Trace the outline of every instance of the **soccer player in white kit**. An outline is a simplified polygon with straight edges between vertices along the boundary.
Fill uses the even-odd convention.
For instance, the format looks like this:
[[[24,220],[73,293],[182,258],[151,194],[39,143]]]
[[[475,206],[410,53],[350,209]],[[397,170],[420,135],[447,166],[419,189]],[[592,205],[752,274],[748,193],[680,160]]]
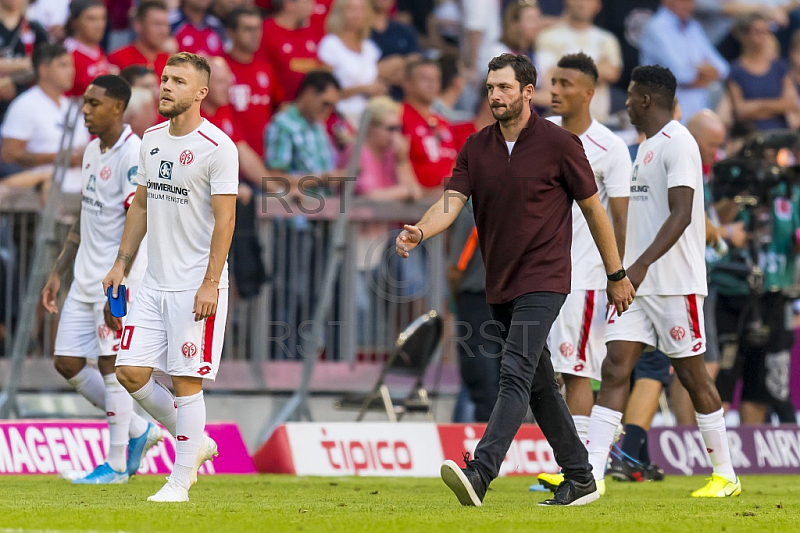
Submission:
[[[238,185],[238,160],[236,146],[222,131],[201,117],[200,106],[208,91],[210,68],[208,62],[199,55],[182,52],[170,57],[161,76],[159,113],[170,120],[147,130],[142,141],[138,170],[139,185],[128,215],[116,262],[102,284],[116,291],[126,267],[147,231],[148,237],[148,266],[142,285],[126,321],[117,362],[117,376],[122,384],[148,413],[165,426],[176,439],[176,462],[166,484],[147,501],[164,502],[189,501],[188,492],[202,463],[218,454],[216,442],[204,435],[206,412],[202,389],[203,379],[214,379],[219,365],[227,312],[228,292],[227,258],[235,223],[235,204]],[[171,375],[176,398],[152,379],[153,370]]]
[[[626,104],[632,124],[646,133],[646,139],[640,146],[633,168],[625,254],[628,275],[638,293],[629,310],[618,317],[611,314],[607,331],[607,356],[603,363],[601,388],[591,415],[587,446],[595,480],[603,480],[609,450],[621,419],[630,386],[630,375],[643,350],[657,348],[671,358],[674,370],[692,398],[698,425],[713,467],[712,479],[703,487],[692,493],[693,497],[729,497],[741,494],[741,485],[732,466],[720,396],[705,367],[704,354],[706,347],[702,302],[707,293],[705,260],[705,218],[703,206],[703,183],[700,153],[696,142],[687,129],[671,117],[677,82],[669,69],[658,66],[640,66],[633,71]]]
[[[555,371],[561,373],[566,388],[565,399],[580,438],[585,444],[594,397],[590,379],[600,380],[602,362],[606,354],[605,342],[607,298],[605,292],[607,278],[601,257],[579,206],[575,202],[572,213],[571,290],[550,331],[547,341]],[[628,148],[620,138],[593,118],[590,113],[590,106],[598,78],[597,68],[592,58],[582,53],[565,55],[558,62],[552,78],[551,105],[556,117],[549,119],[579,136],[594,174],[600,199],[613,224],[618,249],[623,256],[630,183],[631,166]],[[555,491],[563,479],[563,474],[543,474],[538,477],[541,484]]]
[[[55,346],[54,368],[86,399],[105,412],[109,426],[109,447],[106,462],[84,477],[73,481],[82,484],[124,483],[135,474],[146,451],[162,438],[160,427],[146,421],[133,412],[133,400],[120,384],[115,376],[115,356],[120,339],[114,332],[121,329],[114,318],[104,320],[105,297],[102,285],[103,277],[115,261],[114,251],[121,240],[126,212],[135,191],[140,140],[122,120],[131,94],[130,86],[121,78],[112,74],[96,77],[85,91],[82,111],[90,134],[97,136],[85,149],[82,166],[82,205],[79,219],[72,227],[53,271],[43,291],[43,305],[50,313],[59,313],[56,302],[62,279],[75,258],[74,275],[60,318]],[[126,273],[130,300],[134,297],[137,286],[143,276],[146,257],[139,256]],[[87,359],[96,359],[97,367],[87,364]]]

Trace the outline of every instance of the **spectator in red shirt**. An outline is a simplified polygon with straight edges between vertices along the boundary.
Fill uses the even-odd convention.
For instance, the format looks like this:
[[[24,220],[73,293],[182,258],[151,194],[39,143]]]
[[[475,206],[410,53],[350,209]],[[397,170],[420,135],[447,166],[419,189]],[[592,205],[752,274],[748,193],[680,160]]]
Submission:
[[[334,0],[316,0],[313,6],[309,22],[314,31],[318,33],[320,39],[325,35],[325,22]],[[255,0],[254,4],[264,12],[269,13],[279,11],[280,6],[283,2],[280,0]]]
[[[420,59],[409,63],[406,72],[406,79],[404,90],[406,96],[403,108],[403,133],[410,137],[410,157],[417,178],[422,186],[431,189],[440,188],[446,177],[451,176],[457,153],[455,141],[448,121],[433,111],[432,106],[439,93],[441,84],[441,74],[437,61],[429,59]]]
[[[133,43],[117,50],[109,55],[109,61],[121,69],[131,65],[142,65],[152,69],[159,79],[169,57],[166,49],[167,43],[170,38],[169,12],[165,4],[159,0],[145,0],[139,6],[133,24],[133,28],[137,35],[137,40]]]
[[[68,37],[64,40],[64,45],[73,57],[75,72],[74,84],[71,90],[67,92],[67,96],[82,96],[93,79],[101,75],[118,72],[117,68],[110,64],[100,44],[105,33],[107,18],[107,10],[102,0],[74,0],[70,5],[70,16],[67,23],[67,31]]]
[[[281,2],[280,9],[274,16],[264,20],[261,45],[258,54],[274,67],[275,71],[281,73],[281,84],[287,99],[292,100],[297,96],[297,92],[307,72],[318,69],[323,65],[317,56],[319,42],[323,35],[310,25],[310,19],[315,7],[315,0],[286,0]]]
[[[211,0],[182,0],[180,9],[173,13],[171,23],[172,33],[178,44],[178,50],[182,51],[211,56],[221,56],[224,51],[224,31],[220,22],[216,17],[206,14],[211,4]]]
[[[246,179],[254,188],[261,189],[263,178],[267,176],[274,176],[277,174],[270,171],[263,165],[263,160],[249,145],[245,140],[244,129],[241,124],[235,121],[233,108],[230,104],[229,95],[232,82],[232,75],[227,63],[222,57],[213,57],[208,59],[211,67],[211,75],[208,94],[201,104],[201,112],[202,116],[226,133],[236,145],[238,151],[240,175]]]
[[[259,156],[263,157],[264,151],[263,143],[264,131],[277,105],[282,99],[282,93],[272,66],[261,58],[256,56],[262,37],[262,20],[256,9],[251,7],[241,7],[233,10],[225,21],[231,42],[230,52],[224,56],[233,75],[233,80],[230,90],[230,99],[233,109],[233,118],[242,128],[244,139]]]

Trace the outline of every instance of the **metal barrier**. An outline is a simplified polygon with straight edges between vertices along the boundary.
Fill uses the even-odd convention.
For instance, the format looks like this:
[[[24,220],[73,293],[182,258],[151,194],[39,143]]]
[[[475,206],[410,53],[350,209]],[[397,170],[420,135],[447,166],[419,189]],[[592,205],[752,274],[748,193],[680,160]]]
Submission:
[[[232,299],[224,357],[255,360],[298,359],[304,357],[301,346],[303,337],[310,335],[310,319],[320,291],[333,223],[341,208],[347,210],[349,228],[344,261],[337,277],[333,311],[326,319],[324,360],[382,361],[393,348],[397,335],[414,318],[431,309],[442,312],[446,303],[444,242],[441,237],[429,240],[408,259],[402,260],[394,253],[394,239],[404,223],[415,222],[429,208],[429,203],[378,202],[357,198],[349,206],[343,206],[338,198],[306,199],[300,204],[286,204],[276,198],[260,198],[258,229],[267,281],[258,296],[250,300]]]
[[[347,207],[349,229],[344,262],[338,273],[333,310],[327,320],[324,359],[347,361],[383,361],[393,348],[398,333],[416,317],[431,309],[443,312],[446,304],[444,239],[440,236],[427,241],[407,259],[401,260],[394,252],[394,239],[404,223],[413,223],[419,219],[431,203],[378,202],[357,198]],[[267,280],[256,297],[244,299],[236,294],[237,281],[232,277],[231,298],[223,360],[241,360],[255,363],[302,358],[302,337],[310,335],[310,322],[321,286],[333,222],[343,207],[338,198],[304,199],[302,203],[289,206],[274,198],[258,198],[257,234],[262,248],[261,258],[267,271]],[[10,351],[20,306],[31,270],[33,244],[42,206],[40,195],[31,191],[5,190],[0,193],[0,330],[5,355]],[[51,357],[57,319],[40,310],[27,357]],[[79,196],[67,197],[58,215],[57,248],[61,246],[79,208]],[[67,278],[62,286],[62,299],[71,281]]]

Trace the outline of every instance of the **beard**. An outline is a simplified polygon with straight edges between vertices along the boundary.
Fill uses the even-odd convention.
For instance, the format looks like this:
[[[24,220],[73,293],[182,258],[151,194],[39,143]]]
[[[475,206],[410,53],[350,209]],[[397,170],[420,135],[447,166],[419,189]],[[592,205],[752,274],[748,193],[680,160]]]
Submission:
[[[523,107],[523,98],[521,93],[519,97],[507,106],[502,106],[501,109],[504,108],[503,112],[498,111],[494,104],[491,108],[492,116],[501,123],[506,123],[511,122],[517,119],[521,116]]]
[[[172,101],[172,107],[168,109],[164,109],[160,103],[158,109],[159,114],[165,118],[170,119],[178,116],[186,112],[191,106],[193,102],[191,99],[189,99],[182,101]]]

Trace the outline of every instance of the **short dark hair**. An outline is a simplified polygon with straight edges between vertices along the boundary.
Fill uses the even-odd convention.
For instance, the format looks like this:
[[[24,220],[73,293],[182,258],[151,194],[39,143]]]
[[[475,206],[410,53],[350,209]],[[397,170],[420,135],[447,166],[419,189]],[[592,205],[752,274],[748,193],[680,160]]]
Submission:
[[[160,0],[143,0],[139,5],[136,11],[136,19],[141,22],[144,21],[149,11],[156,10],[169,12],[168,8],[164,2]]]
[[[166,63],[166,66],[176,66],[185,64],[189,64],[199,72],[205,73],[206,77],[206,82],[210,81],[211,73],[210,66],[206,58],[197,54],[186,52],[179,52],[169,57]]]
[[[138,65],[130,65],[121,70],[120,75],[129,85],[133,86],[138,79],[149,74],[155,75],[155,71],[147,66],[136,64]]]
[[[315,70],[307,73],[300,85],[298,91],[298,96],[303,94],[307,90],[312,89],[316,94],[320,94],[332,86],[339,90],[341,89],[341,85],[334,75],[328,71],[320,70]]]
[[[70,53],[61,43],[54,43],[44,42],[39,44],[34,48],[31,59],[33,68],[35,73],[38,72],[38,68],[41,66],[48,65],[54,60]]]
[[[631,81],[636,83],[638,88],[644,93],[650,95],[653,100],[658,102],[663,109],[673,109],[677,84],[674,74],[667,68],[657,65],[644,65],[634,68],[631,74]]]
[[[241,6],[235,8],[229,12],[224,21],[225,27],[235,32],[238,28],[240,18],[244,16],[254,16],[261,19],[261,14],[255,7],[247,6]]]
[[[131,85],[119,75],[106,74],[97,77],[89,84],[101,88],[105,89],[105,94],[110,98],[123,102],[125,110],[127,108],[131,95]]]
[[[441,90],[444,91],[450,88],[460,73],[459,60],[455,54],[450,53],[442,54],[437,62],[441,72]]]
[[[558,68],[578,70],[592,79],[594,83],[597,83],[599,76],[595,62],[591,57],[581,52],[582,53],[571,54],[563,56],[557,63]]]
[[[493,58],[488,65],[488,71],[496,71],[511,66],[515,73],[515,78],[520,84],[521,89],[530,84],[535,87],[537,80],[537,71],[530,59],[523,54],[517,55],[510,53],[505,53]]]
[[[421,57],[407,63],[406,67],[405,72],[406,79],[410,79],[413,75],[415,70],[420,67],[425,66],[433,66],[440,70],[440,64],[434,59],[427,57]]]

